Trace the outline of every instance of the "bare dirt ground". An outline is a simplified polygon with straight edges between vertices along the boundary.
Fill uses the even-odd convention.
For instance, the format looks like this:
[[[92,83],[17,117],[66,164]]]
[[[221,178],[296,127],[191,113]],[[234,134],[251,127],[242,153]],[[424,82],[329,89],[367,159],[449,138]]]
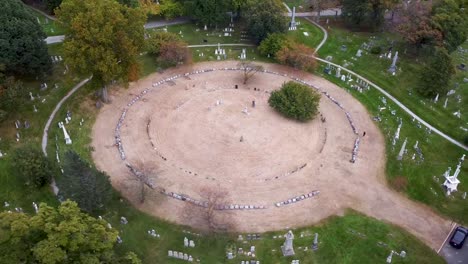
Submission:
[[[216,221],[233,231],[248,232],[261,232],[315,224],[330,216],[343,214],[345,208],[352,208],[372,217],[401,226],[423,241],[433,249],[438,249],[450,228],[450,222],[435,214],[430,208],[412,201],[390,189],[386,184],[384,172],[386,158],[383,136],[363,106],[343,89],[317,76],[293,71],[289,68],[266,64],[265,68],[299,77],[326,91],[339,101],[351,115],[360,135],[366,130],[366,136],[362,138],[357,161],[353,164],[349,162],[356,135],[352,131],[343,111],[326,97],[322,96],[320,110],[327,122],[321,122],[320,118],[305,124],[292,121],[282,117],[267,105],[268,92],[277,89],[290,78],[259,72],[244,86],[241,71],[217,71],[184,77],[154,88],[128,110],[121,132],[121,136],[127,159],[123,161],[115,144],[114,131],[123,109],[140,92],[154,83],[177,73],[183,73],[197,69],[236,67],[236,62],[199,63],[189,68],[172,69],[160,74],[156,73],[131,85],[129,89],[120,89],[112,94],[113,103],[102,108],[93,129],[93,157],[98,168],[108,173],[114,186],[138,208],[160,218],[197,228],[207,228],[206,215],[203,208],[160,194],[157,190],[149,192],[144,203],[139,203],[139,186],[124,163],[128,162],[145,167],[155,167],[158,173],[154,181],[160,188],[202,200],[206,199],[207,191],[227,193],[222,202],[229,204],[264,205],[267,209],[255,210],[215,211]],[[277,208],[274,204],[315,190],[320,191],[320,196]],[[295,173],[287,173],[304,164],[308,165]],[[249,114],[242,113],[247,107]],[[237,83],[240,89],[233,89]],[[253,99],[257,106],[251,106]]]

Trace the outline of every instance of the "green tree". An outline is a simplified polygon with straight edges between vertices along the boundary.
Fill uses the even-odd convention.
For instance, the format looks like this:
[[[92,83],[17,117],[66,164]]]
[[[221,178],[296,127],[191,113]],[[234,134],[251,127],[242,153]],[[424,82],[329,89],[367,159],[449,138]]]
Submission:
[[[70,199],[78,203],[79,207],[83,210],[89,213],[99,213],[112,197],[113,192],[108,176],[82,160],[78,154],[72,151],[65,152],[64,165],[64,172],[62,177],[59,182],[60,195],[67,199]]]
[[[181,3],[174,0],[163,0],[161,4],[161,14],[167,19],[171,19],[175,17],[182,16],[184,13],[184,9],[182,4]]]
[[[155,31],[157,32],[149,33],[149,37],[146,39],[146,43],[147,51],[151,54],[156,56],[160,56],[161,46],[165,43],[169,42],[180,41],[181,40],[179,36],[176,34],[169,32],[159,31]]]
[[[118,0],[119,3],[128,7],[135,8],[139,7],[139,3],[138,0]]]
[[[76,203],[71,201],[65,201],[57,208],[50,207],[43,203],[39,205],[39,213],[33,216],[22,213],[14,213],[4,212],[0,213],[0,232],[2,236],[0,247],[0,259],[2,263],[37,263],[41,264],[78,263],[120,263],[137,264],[141,262],[135,254],[130,252],[123,258],[117,256],[114,251],[114,247],[118,234],[116,229],[108,228],[105,221],[94,218],[85,213],[81,212]]]
[[[18,105],[24,103],[25,99],[27,96],[27,91],[23,84],[20,80],[16,80],[13,76],[4,78],[0,78],[0,108],[8,114],[13,112],[17,109]]]
[[[283,6],[281,1],[277,0],[265,0],[263,1],[256,1],[249,5],[245,11],[244,16],[247,22],[249,36],[250,35],[258,44],[270,34],[275,33],[284,33],[287,31],[289,19],[284,16],[284,11]]]
[[[67,30],[63,45],[64,59],[69,66],[78,73],[84,75],[93,75],[92,81],[95,87],[102,88],[102,98],[104,102],[108,102],[106,86],[113,81],[120,81],[126,84],[129,80],[129,73],[134,70],[137,63],[137,58],[144,42],[144,31],[145,15],[141,9],[136,9],[121,5],[116,0],[64,0],[57,12],[57,16]]]
[[[468,34],[468,6],[465,6],[464,0],[443,0],[435,6],[434,5],[432,19],[435,24],[441,30],[443,39],[444,41],[444,45],[449,52],[455,51],[457,47],[465,42],[467,38]]]
[[[185,9],[187,14],[191,16],[202,24],[207,26],[216,28],[221,25],[228,22],[228,18],[227,13],[231,7],[230,1],[226,0],[189,0],[184,2]]]
[[[1,12],[0,13],[0,63],[6,67],[6,75],[26,75],[37,76],[47,73],[51,67],[51,63],[46,44],[44,40],[46,36],[36,19],[20,0],[2,0],[0,3]]]
[[[13,155],[12,166],[15,175],[17,175],[23,181],[25,185],[34,187],[39,188],[51,182],[53,171],[51,162],[44,156],[40,149],[29,146],[26,146],[16,149]]]
[[[313,58],[314,53],[313,49],[303,44],[293,42],[286,46],[284,46],[278,51],[275,56],[276,60],[282,64],[292,67],[296,69],[305,71],[312,72],[316,69],[317,63],[315,58]]]
[[[47,10],[50,14],[54,14],[54,10],[58,7],[59,7],[62,2],[62,0],[45,0],[44,3]]]
[[[313,119],[317,115],[320,98],[320,94],[316,91],[305,85],[291,81],[282,85],[282,89],[272,92],[268,101],[270,106],[286,117],[294,119],[303,122]]]
[[[288,40],[285,34],[278,33],[274,33],[269,35],[268,36],[268,37],[261,41],[261,42],[258,48],[259,52],[264,56],[275,56],[279,50],[280,51],[284,46],[289,46],[291,41]]]
[[[354,28],[367,28],[375,30],[379,28],[383,25],[384,19],[384,14],[386,9],[391,8],[397,3],[397,1],[391,0],[342,0],[342,12],[346,23],[350,26]]]
[[[430,2],[418,1],[414,1],[409,3],[403,12],[397,29],[403,38],[410,44],[419,49],[427,45],[429,46],[440,45],[442,38],[442,34],[431,18],[430,12],[432,7]]]
[[[438,94],[445,94],[448,90],[449,86],[448,84],[455,71],[452,60],[450,56],[446,50],[442,48],[436,48],[428,63],[423,67],[419,75],[420,76],[419,83],[417,87],[417,91],[422,95],[426,97],[432,97]]]

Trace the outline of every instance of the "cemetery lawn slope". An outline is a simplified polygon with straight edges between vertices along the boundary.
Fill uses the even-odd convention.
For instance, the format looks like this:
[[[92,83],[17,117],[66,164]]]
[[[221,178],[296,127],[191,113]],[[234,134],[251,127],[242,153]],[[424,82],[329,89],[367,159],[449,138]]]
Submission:
[[[418,73],[426,59],[420,57],[416,58],[405,54],[406,46],[397,36],[386,33],[374,33],[350,32],[332,24],[328,30],[329,34],[328,42],[318,51],[320,58],[331,56],[333,62],[352,70],[375,83],[395,97],[412,111],[433,126],[462,143],[467,134],[463,129],[468,121],[468,115],[461,115],[461,119],[452,114],[459,110],[463,113],[468,112],[467,95],[468,83],[462,82],[463,78],[468,76],[467,72],[459,71],[451,83],[446,85],[454,88],[457,81],[459,86],[455,95],[449,96],[441,95],[436,104],[432,99],[422,98],[415,90],[419,78]],[[392,61],[387,58],[379,58],[379,55],[372,54],[361,46],[364,43],[374,42],[374,46],[382,46],[382,53],[386,52],[391,45],[391,41],[395,41],[393,51],[399,51],[399,58],[397,64],[398,70],[396,76],[392,76],[388,71]],[[452,55],[459,64],[466,57],[467,52],[455,51]],[[356,58],[358,48],[364,51],[362,57]],[[446,97],[448,100],[447,108],[443,108]],[[458,102],[457,95],[461,95],[462,100]],[[468,44],[464,43],[465,49]]]

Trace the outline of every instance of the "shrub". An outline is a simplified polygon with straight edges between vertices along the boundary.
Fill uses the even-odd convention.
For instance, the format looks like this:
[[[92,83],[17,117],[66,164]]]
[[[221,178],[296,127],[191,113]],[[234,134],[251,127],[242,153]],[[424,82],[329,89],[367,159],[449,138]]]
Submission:
[[[52,165],[50,161],[46,158],[40,149],[34,148],[30,146],[26,146],[15,150],[12,163],[14,171],[14,174],[18,175],[19,178],[24,181],[25,185],[34,187],[39,188],[46,185],[50,183],[52,178]]]
[[[259,52],[264,56],[268,56],[269,55],[273,57],[284,47],[289,45],[288,40],[285,34],[278,33],[274,33],[269,35],[268,36],[268,37],[261,42],[258,48]]]
[[[382,47],[380,46],[375,46],[370,49],[371,54],[376,54],[378,55],[382,53]]]
[[[160,55],[161,48],[165,42],[166,43],[167,43],[175,41],[180,41],[180,40],[179,36],[173,33],[161,31],[156,31],[158,32],[151,33],[149,37],[146,41],[146,43],[147,49],[150,54],[158,56]]]
[[[294,119],[303,122],[313,119],[317,115],[320,98],[320,94],[309,87],[305,85],[291,81],[284,84],[280,90],[272,92],[269,101],[269,105],[286,117]]]
[[[285,46],[280,50],[276,53],[276,59],[282,64],[292,67],[296,69],[301,70],[312,72],[316,69],[317,64],[315,58],[313,58],[314,50],[302,44],[295,43],[291,43],[290,45]]]

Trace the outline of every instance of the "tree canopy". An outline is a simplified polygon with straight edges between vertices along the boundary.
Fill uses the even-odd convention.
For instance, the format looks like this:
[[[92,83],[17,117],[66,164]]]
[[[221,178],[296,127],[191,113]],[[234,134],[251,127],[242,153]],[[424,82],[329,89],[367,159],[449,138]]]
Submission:
[[[264,56],[268,56],[269,55],[274,57],[283,47],[288,46],[289,46],[291,41],[286,38],[288,37],[284,34],[278,33],[274,33],[269,35],[268,36],[268,37],[261,41],[261,42],[258,48],[259,52]]]
[[[342,12],[346,23],[350,26],[354,28],[367,28],[375,30],[379,28],[383,25],[384,19],[384,13],[387,8],[391,8],[398,1],[390,0],[342,0]]]
[[[452,60],[450,56],[447,51],[443,48],[436,48],[435,51],[431,57],[428,64],[423,67],[419,75],[420,76],[419,83],[417,87],[417,91],[422,95],[428,97],[432,97],[438,94],[444,94],[448,92],[449,82],[455,71]]]
[[[247,7],[245,12],[243,16],[245,17],[248,27],[248,32],[251,37],[258,43],[265,39],[269,34],[276,33],[284,33],[287,31],[289,19],[284,16],[284,12],[282,2],[278,0],[265,0],[263,1],[256,1],[252,3]]]
[[[230,1],[224,0],[188,0],[184,2],[186,11],[187,14],[198,20],[201,24],[206,25],[209,27],[217,27],[229,21],[229,17],[226,12],[230,11],[231,5]]]
[[[26,146],[16,149],[13,155],[12,167],[15,172],[14,174],[21,178],[25,185],[34,187],[39,188],[51,182],[53,171],[51,162],[45,157],[40,149],[29,146]]]
[[[288,45],[283,46],[275,55],[276,60],[282,64],[292,67],[296,69],[311,72],[315,70],[317,65],[316,59],[313,57],[314,53],[313,49],[303,44],[294,42],[289,42]]]
[[[56,12],[59,19],[64,25],[67,31],[63,45],[64,59],[69,66],[78,73],[84,75],[94,75],[92,80],[96,87],[100,88],[104,87],[113,81],[121,81],[127,84],[131,71],[138,65],[136,60],[144,42],[144,31],[145,15],[141,9],[130,8],[120,4],[114,0],[64,0]]]
[[[83,210],[89,213],[96,213],[102,211],[104,207],[112,197],[112,188],[108,176],[102,172],[91,166],[86,162],[82,160],[78,154],[72,151],[65,152],[64,165],[64,172],[62,177],[59,182],[60,195],[66,199],[70,199],[78,203],[79,207]]]
[[[320,94],[316,91],[305,85],[291,81],[284,84],[280,90],[272,92],[268,101],[269,105],[286,117],[298,120],[298,121],[305,122],[312,119],[317,115],[320,98]]]
[[[36,19],[20,0],[2,0],[0,3],[1,12],[0,13],[0,64],[5,65],[5,73],[8,75],[24,75],[37,76],[47,73],[51,67],[51,62],[45,41],[46,36]]]
[[[2,236],[0,247],[0,259],[2,263],[37,263],[41,264],[78,263],[141,263],[136,255],[131,253],[122,258],[113,253],[118,233],[116,229],[108,228],[105,221],[94,218],[80,211],[76,203],[71,201],[65,201],[57,209],[41,203],[39,207],[39,212],[33,216],[22,213],[12,212],[0,212],[0,232]]]
[[[454,51],[457,47],[465,42],[467,38],[468,34],[468,7],[466,1],[460,0],[444,0],[434,6],[432,19],[435,25],[440,29],[444,43],[445,48],[450,52]]]

